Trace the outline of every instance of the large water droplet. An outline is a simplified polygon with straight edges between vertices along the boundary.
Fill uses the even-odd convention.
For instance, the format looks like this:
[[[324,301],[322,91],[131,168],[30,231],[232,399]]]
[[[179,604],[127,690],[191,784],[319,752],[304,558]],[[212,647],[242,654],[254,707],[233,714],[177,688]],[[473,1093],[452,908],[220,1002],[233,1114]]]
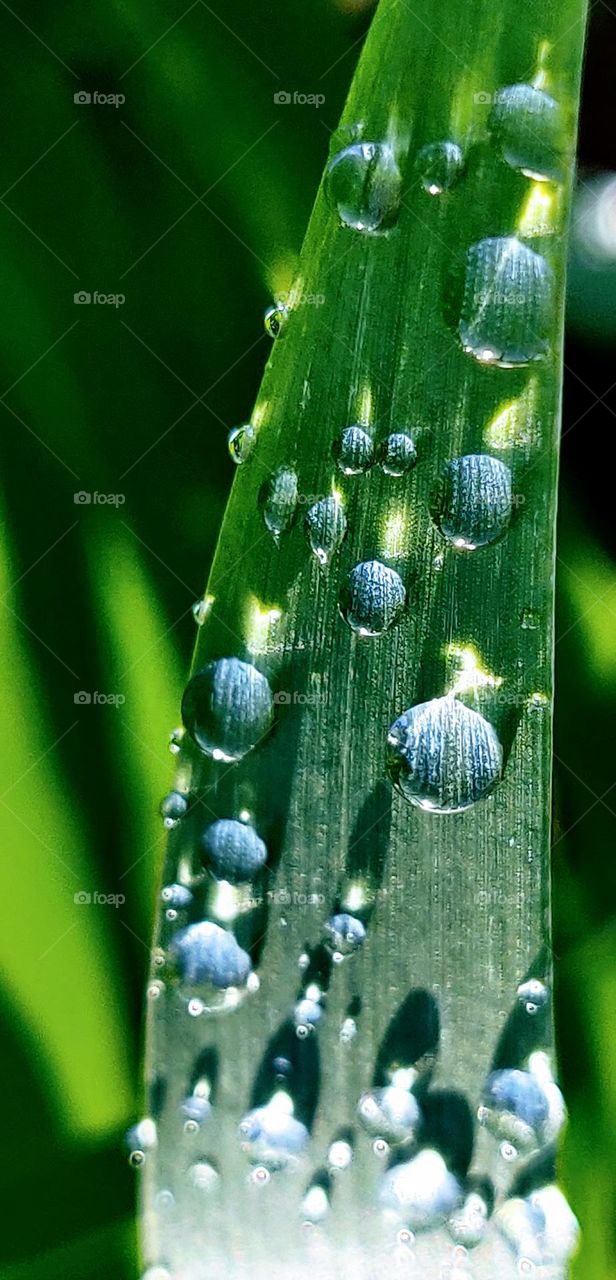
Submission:
[[[347,530],[347,520],[342,503],[335,494],[318,501],[309,508],[304,521],[305,530],[311,549],[324,567],[343,541]]]
[[[259,494],[259,506],[266,526],[276,539],[290,528],[295,519],[298,500],[298,480],[295,472],[287,468],[281,468],[264,483]]]
[[[368,637],[380,636],[398,621],[404,608],[406,600],[406,591],[402,580],[397,572],[376,560],[359,563],[349,574],[347,582],[341,591],[340,608],[342,615],[352,629],[360,635]]]
[[[224,658],[206,665],[192,677],[185,691],[182,702],[182,715],[186,728],[197,745],[205,754],[230,763],[239,760],[269,732],[273,722],[273,696],[267,679],[253,666],[234,658]]]
[[[173,940],[169,949],[177,965],[183,985],[193,987],[209,984],[222,991],[231,986],[244,986],[252,969],[250,956],[240,947],[232,933],[209,921],[201,921],[182,930]]]
[[[510,470],[504,463],[484,453],[456,458],[446,465],[432,494],[431,514],[441,533],[458,549],[471,550],[491,544],[506,533],[512,514],[512,478]]]
[[[402,432],[397,432],[389,435],[380,445],[378,453],[378,461],[385,474],[398,478],[410,471],[417,463],[417,452],[415,444],[411,436]]]
[[[395,1165],[387,1171],[382,1179],[380,1197],[383,1207],[392,1211],[414,1230],[429,1229],[435,1226],[450,1214],[461,1196],[461,1187],[455,1176],[449,1172],[444,1160],[436,1151],[429,1149],[420,1152],[410,1161]]]
[[[256,432],[252,425],[247,423],[235,427],[229,432],[227,440],[228,449],[231,459],[236,465],[240,465],[250,456],[256,440]]]
[[[356,475],[366,472],[374,463],[374,444],[372,438],[364,428],[359,425],[353,425],[344,429],[334,443],[333,448],[333,454],[339,468],[345,475]]]
[[[494,237],[485,239],[472,246],[467,254],[464,296],[459,331],[464,349],[482,363],[510,367],[522,366],[544,357],[548,349],[548,337],[553,315],[553,274],[545,258],[531,250],[514,237]]]
[[[266,1104],[247,1113],[240,1125],[240,1136],[242,1148],[252,1163],[262,1166],[271,1171],[283,1169],[297,1162],[308,1141],[308,1131],[305,1125],[294,1117],[289,1096],[282,1090]]]
[[[350,145],[333,157],[327,168],[326,187],[328,198],[336,209],[341,221],[345,226],[361,232],[372,232],[383,231],[393,226],[398,217],[401,187],[401,174],[390,146],[384,143],[362,142]]]
[[[418,704],[404,712],[391,726],[388,737],[388,766],[393,782],[407,800],[421,808],[439,813],[459,813],[487,796],[501,777],[503,760],[502,747],[493,726],[477,713],[451,695]]]
[[[525,1149],[537,1145],[541,1139],[549,1111],[548,1099],[539,1081],[528,1071],[508,1068],[491,1073],[486,1082],[483,1095],[483,1103],[478,1112],[480,1122],[498,1138],[511,1143],[518,1149]]]
[[[266,311],[264,317],[264,326],[267,334],[273,339],[277,338],[280,334],[288,318],[288,309],[285,304],[278,302],[269,307]]]
[[[536,180],[560,180],[562,176],[562,116],[560,105],[546,93],[528,84],[519,83],[499,89],[488,122],[488,127],[501,149],[504,158],[511,167]]]
[[[210,866],[216,876],[234,883],[249,881],[264,864],[267,858],[267,849],[265,844],[251,825],[232,819],[220,819],[209,825],[203,834],[201,842],[204,865]]]
[[[421,1115],[419,1105],[415,1096],[406,1089],[393,1085],[371,1089],[360,1097],[357,1110],[359,1119],[367,1132],[374,1137],[381,1137],[391,1144],[406,1142],[415,1138],[421,1123]]]
[[[434,195],[439,195],[451,189],[461,176],[464,166],[464,158],[462,150],[459,145],[450,141],[442,141],[424,146],[419,152],[416,159],[416,168],[421,180],[422,186],[427,193]]]

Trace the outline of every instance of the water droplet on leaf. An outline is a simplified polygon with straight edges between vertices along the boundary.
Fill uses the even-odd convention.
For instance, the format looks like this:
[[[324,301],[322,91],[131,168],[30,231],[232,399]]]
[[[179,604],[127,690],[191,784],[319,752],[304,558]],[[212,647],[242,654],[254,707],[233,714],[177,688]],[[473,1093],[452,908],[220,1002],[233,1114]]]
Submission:
[[[391,726],[388,737],[388,766],[393,782],[404,797],[418,807],[438,813],[460,813],[488,795],[501,777],[503,760],[502,748],[494,727],[478,713],[470,709],[452,695],[418,704],[404,712]]]
[[[444,467],[431,499],[431,514],[438,528],[445,538],[457,548],[468,551],[491,544],[504,535],[508,528],[512,514],[512,479],[510,470],[504,463],[486,454],[473,454],[454,459]]]
[[[295,472],[287,468],[281,468],[266,481],[261,488],[258,501],[265,525],[276,539],[289,530],[295,520],[298,501],[298,480]]]
[[[232,819],[220,819],[209,825],[204,832],[201,841],[203,864],[210,867],[216,876],[235,884],[249,881],[264,864],[267,858],[267,849],[265,844],[251,825]]]
[[[359,425],[353,425],[344,429],[334,443],[333,448],[333,454],[339,468],[345,475],[355,475],[363,473],[370,469],[374,462],[374,443],[368,432]]]
[[[417,452],[415,444],[411,436],[402,432],[391,433],[381,444],[378,453],[378,461],[385,474],[398,478],[404,475],[416,465],[417,459]]]
[[[230,430],[227,440],[228,449],[231,459],[236,465],[240,465],[247,460],[254,446],[256,439],[256,434],[255,430],[251,424],[242,424]]]
[[[342,503],[336,495],[321,499],[310,507],[305,517],[304,526],[311,549],[321,564],[325,566],[341,544],[347,531],[347,520]]]
[[[253,666],[234,658],[223,658],[208,664],[193,676],[184,693],[182,704],[182,715],[186,728],[197,745],[205,754],[230,763],[239,760],[259,742],[270,730],[273,722],[273,696],[267,679]]]
[[[393,226],[398,217],[401,187],[401,175],[391,147],[385,143],[361,142],[346,147],[331,159],[328,165],[326,177],[326,189],[329,200],[336,209],[342,223],[355,231],[372,233],[386,230]]]
[[[220,991],[232,986],[244,986],[252,968],[249,955],[240,947],[232,933],[209,921],[201,921],[182,930],[173,940],[170,947],[170,952],[176,963],[184,987],[198,987],[209,984]]]
[[[544,257],[534,252],[514,237],[494,237],[485,239],[472,246],[467,252],[464,295],[459,330],[463,348],[481,363],[509,367],[518,367],[543,358],[548,350],[548,338],[554,312],[553,304],[554,280],[552,271]]]
[[[460,146],[450,141],[442,141],[424,146],[419,152],[416,159],[416,167],[424,190],[430,195],[439,195],[451,189],[461,176],[464,166],[464,156]]]
[[[519,83],[499,89],[488,122],[488,127],[501,150],[504,159],[512,168],[537,181],[562,180],[562,114],[559,104],[545,92],[528,84]]]
[[[280,334],[288,318],[288,308],[282,303],[278,302],[270,306],[266,311],[264,317],[264,325],[266,333],[273,339],[276,339]]]
[[[399,620],[406,602],[406,591],[402,580],[397,572],[376,560],[369,560],[356,565],[350,573],[340,595],[340,610],[344,619],[357,634],[367,637],[374,637],[382,635]]]

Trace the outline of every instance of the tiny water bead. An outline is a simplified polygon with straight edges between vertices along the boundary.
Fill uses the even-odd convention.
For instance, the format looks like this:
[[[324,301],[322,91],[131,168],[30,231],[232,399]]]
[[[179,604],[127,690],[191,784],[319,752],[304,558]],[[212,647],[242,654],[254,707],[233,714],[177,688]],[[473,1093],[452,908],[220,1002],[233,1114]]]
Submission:
[[[310,547],[322,566],[326,566],[334,553],[338,550],[347,532],[347,521],[343,505],[339,497],[334,495],[316,501],[309,509],[304,520],[304,527]]]
[[[420,1152],[411,1160],[395,1165],[384,1174],[381,1185],[380,1198],[382,1206],[400,1218],[414,1231],[433,1228],[449,1216],[461,1197],[461,1187],[456,1177],[448,1170],[445,1162],[438,1152],[430,1148]]]
[[[182,701],[182,714],[185,726],[196,744],[207,756],[230,763],[240,760],[269,732],[273,723],[273,696],[267,678],[252,665],[235,658],[223,658],[208,664],[194,675],[187,686]]]
[[[366,939],[366,928],[360,920],[348,913],[343,912],[332,915],[327,922],[325,928],[325,945],[335,954],[347,956],[358,950]]]
[[[298,501],[298,479],[295,472],[288,468],[281,468],[265,481],[259,493],[258,503],[265,524],[276,540],[290,529],[296,517]]]
[[[389,435],[381,444],[378,451],[378,461],[381,468],[386,475],[398,478],[409,472],[417,464],[417,449],[411,436],[402,432],[396,432]]]
[[[525,82],[503,87],[497,92],[488,123],[488,128],[501,150],[503,157],[510,167],[538,181],[559,181],[562,177],[562,113],[559,103],[545,92]]]
[[[137,1168],[141,1167],[145,1162],[148,1153],[156,1149],[158,1141],[157,1127],[155,1122],[152,1118],[146,1117],[130,1128],[125,1136],[125,1145],[128,1151],[130,1164]]]
[[[459,179],[464,169],[464,156],[460,146],[450,141],[443,141],[423,146],[416,157],[416,169],[425,192],[432,195],[439,195],[451,189]]]
[[[162,801],[160,807],[160,813],[163,818],[164,826],[168,829],[172,829],[177,826],[188,810],[188,797],[177,791],[171,791]]]
[[[467,252],[464,293],[459,331],[463,348],[481,363],[507,367],[520,367],[544,357],[548,351],[550,330],[553,314],[554,276],[545,258],[530,249],[513,236],[487,238],[472,246]]]
[[[188,1169],[188,1178],[194,1188],[203,1193],[209,1194],[216,1190],[220,1181],[220,1175],[217,1169],[207,1160],[203,1159],[196,1162]]]
[[[335,207],[343,225],[357,231],[371,233],[387,230],[395,224],[399,211],[401,188],[401,174],[391,147],[387,143],[359,142],[346,147],[335,155],[329,163],[326,174],[326,191],[331,204]]]
[[[264,315],[264,325],[266,333],[273,339],[276,339],[280,334],[288,318],[288,308],[282,302],[278,302],[268,307]]]
[[[323,1019],[324,1011],[323,1005],[319,1001],[308,996],[304,996],[298,1000],[293,1009],[293,1017],[299,1037],[307,1035],[317,1027]]]
[[[161,892],[161,901],[165,907],[176,910],[185,910],[189,908],[193,901],[193,894],[191,890],[183,885],[175,883],[164,886]]]
[[[190,1132],[198,1131],[199,1127],[211,1116],[212,1110],[212,1105],[208,1096],[202,1095],[197,1093],[193,1093],[185,1098],[180,1105],[180,1112],[186,1122],[185,1128]],[[188,1129],[189,1124],[194,1127]]]
[[[440,532],[457,549],[469,551],[492,544],[506,533],[512,517],[512,478],[510,470],[504,463],[486,454],[473,454],[452,459],[443,469],[431,497],[431,515]]]
[[[327,1161],[331,1171],[336,1173],[341,1172],[347,1169],[351,1166],[353,1159],[353,1148],[350,1142],[345,1139],[338,1139],[331,1143],[327,1153]]]
[[[293,1104],[288,1094],[281,1090],[266,1104],[249,1111],[241,1122],[239,1131],[242,1149],[252,1163],[263,1167],[270,1172],[284,1169],[297,1162],[307,1144],[309,1135],[306,1126],[293,1115]]]
[[[185,732],[184,728],[180,726],[174,729],[169,736],[169,750],[171,754],[175,755],[179,754],[184,736]]]
[[[544,1127],[549,1116],[549,1103],[545,1092],[538,1080],[529,1071],[507,1068],[492,1073],[486,1082],[483,1095],[483,1103],[478,1112],[479,1121],[496,1137],[518,1149],[526,1149],[537,1145],[542,1139]]]
[[[534,1016],[549,1005],[550,998],[549,991],[545,984],[538,979],[530,979],[519,986],[517,992],[517,999],[529,1016]]]
[[[399,574],[376,559],[357,564],[351,571],[340,595],[340,609],[342,616],[354,632],[365,637],[377,637],[383,634],[399,620],[406,604],[406,590]]]
[[[391,726],[388,736],[388,767],[393,783],[406,799],[420,808],[438,813],[460,813],[488,795],[502,776],[503,750],[495,730],[491,724],[452,695],[446,695],[414,706],[402,713]]]
[[[230,430],[227,439],[227,444],[229,453],[232,460],[236,465],[240,465],[247,460],[254,446],[256,439],[256,432],[252,425],[248,424],[242,424]]]
[[[300,1212],[303,1218],[308,1224],[316,1225],[324,1220],[329,1212],[330,1204],[326,1188],[321,1182],[315,1182],[308,1189],[300,1207]]]
[[[454,1243],[465,1248],[473,1248],[480,1244],[485,1237],[490,1213],[490,1205],[486,1196],[475,1190],[471,1190],[466,1195],[462,1204],[454,1211],[447,1224],[449,1233]]]
[[[204,865],[210,867],[216,876],[236,884],[249,881],[265,863],[267,858],[267,849],[265,844],[251,825],[232,819],[220,819],[209,825],[204,832],[201,839],[201,848]]]
[[[174,938],[170,948],[171,954],[177,965],[182,982],[185,986],[192,987],[208,984],[221,990],[231,986],[244,986],[251,972],[251,961],[249,956],[239,945],[231,932],[209,921],[201,921],[184,929]]]
[[[346,475],[356,475],[364,473],[372,467],[375,459],[374,443],[369,433],[362,426],[355,424],[344,429],[334,443],[332,451],[340,471]]]
[[[359,1099],[357,1110],[358,1117],[364,1129],[372,1136],[382,1137],[389,1143],[394,1144],[406,1142],[415,1139],[421,1125],[421,1113],[419,1105],[414,1095],[406,1089],[393,1085],[367,1090]]]

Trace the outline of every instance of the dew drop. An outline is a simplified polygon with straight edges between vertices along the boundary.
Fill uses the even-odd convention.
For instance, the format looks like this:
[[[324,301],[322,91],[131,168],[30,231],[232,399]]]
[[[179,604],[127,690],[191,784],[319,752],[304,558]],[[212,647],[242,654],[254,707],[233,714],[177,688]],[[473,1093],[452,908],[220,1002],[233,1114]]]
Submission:
[[[344,429],[334,443],[333,448],[333,454],[339,468],[345,475],[355,475],[365,473],[373,465],[375,456],[373,439],[362,426],[355,424]]]
[[[350,1143],[342,1138],[333,1142],[328,1149],[327,1158],[330,1168],[334,1171],[338,1172],[346,1170],[351,1166],[353,1159],[353,1149]]]
[[[496,93],[494,105],[488,119],[488,128],[501,150],[503,157],[510,167],[538,181],[558,181],[562,179],[562,115],[560,105],[546,93],[528,84],[519,83],[502,88]]]
[[[211,1116],[212,1110],[212,1106],[209,1098],[201,1094],[193,1093],[184,1098],[180,1106],[181,1115],[186,1119],[185,1129],[189,1132],[196,1132],[203,1123]],[[189,1130],[187,1125],[190,1124],[194,1127]]]
[[[486,1198],[478,1191],[473,1190],[468,1192],[462,1204],[457,1208],[448,1221],[448,1230],[453,1242],[465,1248],[473,1248],[480,1244],[486,1233],[490,1210],[490,1206]]]
[[[308,1188],[301,1205],[300,1212],[306,1223],[316,1226],[326,1218],[330,1208],[330,1204],[326,1189],[321,1183],[317,1182]]]
[[[233,986],[244,986],[251,971],[250,957],[239,945],[231,932],[209,921],[201,921],[184,929],[174,938],[170,948],[171,953],[176,962],[183,985],[187,987],[196,987],[206,983],[220,990]]]
[[[298,1000],[293,1010],[293,1016],[299,1036],[303,1038],[318,1026],[323,1017],[324,1012],[323,1005],[317,1000],[306,996]]]
[[[252,451],[256,438],[256,433],[251,424],[242,424],[230,430],[227,439],[227,444],[229,453],[232,460],[236,465],[240,465],[246,461]]]
[[[550,998],[549,991],[545,984],[537,979],[530,979],[519,986],[517,990],[517,999],[529,1016],[534,1016],[549,1005]]]
[[[417,155],[416,166],[424,191],[432,195],[439,195],[451,189],[459,179],[463,171],[464,165],[464,158],[462,150],[459,145],[450,141],[442,141],[424,146]]]
[[[291,528],[296,516],[298,500],[298,480],[295,472],[287,468],[281,468],[265,481],[259,493],[259,506],[265,524],[276,540]]]
[[[330,951],[345,957],[358,950],[366,939],[366,929],[362,922],[357,918],[345,912],[332,915],[328,920],[325,927],[325,944]]]
[[[326,175],[326,191],[331,204],[336,208],[342,224],[356,231],[372,233],[386,230],[393,226],[398,217],[401,191],[401,175],[391,147],[385,143],[359,142],[346,147],[333,157],[329,163]]]
[[[213,1165],[208,1160],[200,1160],[191,1166],[188,1171],[188,1176],[191,1183],[198,1191],[209,1194],[217,1188],[220,1180],[220,1175]]]
[[[246,1114],[240,1125],[240,1138],[242,1149],[252,1163],[265,1168],[268,1172],[287,1168],[296,1162],[308,1142],[308,1131],[305,1125],[294,1117],[290,1097],[282,1090],[265,1105],[255,1108]]]
[[[158,1140],[156,1123],[152,1118],[146,1117],[130,1128],[125,1136],[125,1144],[129,1154],[129,1163],[136,1168],[143,1166],[148,1153],[156,1149]]]
[[[438,813],[459,813],[486,797],[501,777],[503,760],[502,747],[493,726],[478,713],[470,709],[451,695],[418,704],[402,713],[391,726],[388,736],[388,767],[393,782],[404,797],[417,807]]]
[[[413,1230],[430,1229],[437,1225],[451,1213],[461,1196],[461,1187],[456,1177],[448,1171],[446,1164],[438,1152],[428,1149],[418,1153],[412,1160],[395,1165],[384,1174],[381,1185],[380,1198],[383,1207],[394,1212]]]
[[[543,1137],[543,1130],[549,1115],[549,1103],[545,1092],[538,1080],[529,1071],[507,1068],[494,1072],[489,1076],[484,1089],[480,1121],[495,1137],[521,1150],[535,1147]]]
[[[389,476],[398,478],[409,472],[417,463],[417,452],[415,444],[411,436],[402,432],[391,433],[381,444],[378,453],[378,461],[384,473]]]
[[[394,1085],[367,1090],[359,1099],[357,1110],[358,1117],[363,1127],[370,1135],[382,1137],[389,1143],[400,1143],[415,1138],[421,1123],[421,1115],[419,1105],[414,1095],[407,1090]]]
[[[193,892],[185,886],[177,883],[173,883],[163,887],[161,894],[161,901],[164,906],[178,910],[186,910],[193,902]]]
[[[347,520],[342,503],[337,496],[333,495],[318,501],[309,508],[304,521],[305,530],[311,549],[322,566],[326,566],[332,556],[339,548],[346,534],[347,528]]]
[[[456,458],[445,466],[433,491],[431,501],[431,514],[442,535],[457,549],[471,551],[491,544],[503,536],[508,529],[512,514],[512,479],[510,470],[504,463],[486,454],[474,454]]]
[[[531,250],[514,237],[494,237],[485,239],[472,246],[467,252],[464,295],[459,330],[463,348],[480,362],[505,367],[518,367],[543,358],[548,350],[548,336],[553,313],[553,274],[545,258]]]
[[[264,864],[267,858],[267,847],[251,825],[232,819],[220,819],[209,825],[204,832],[201,839],[201,848],[203,864],[210,867],[216,876],[235,884],[249,881]]]
[[[186,796],[177,791],[171,791],[162,801],[160,807],[160,812],[163,819],[164,826],[168,829],[172,829],[177,826],[186,813],[188,808],[188,800]]]
[[[182,701],[182,714],[185,726],[196,744],[206,755],[230,763],[240,760],[270,731],[273,721],[273,696],[267,679],[253,666],[234,658],[223,658],[208,664],[194,675],[187,686]]]
[[[180,751],[185,731],[184,731],[183,727],[178,727],[172,731],[169,737],[169,749],[172,755],[177,755]]]
[[[343,617],[354,632],[365,637],[376,637],[382,635],[399,620],[406,602],[406,590],[399,574],[376,559],[357,564],[350,573],[340,595],[340,610]]]
[[[266,333],[273,339],[277,339],[285,325],[288,318],[288,309],[282,302],[277,302],[269,307],[264,314],[264,325]]]

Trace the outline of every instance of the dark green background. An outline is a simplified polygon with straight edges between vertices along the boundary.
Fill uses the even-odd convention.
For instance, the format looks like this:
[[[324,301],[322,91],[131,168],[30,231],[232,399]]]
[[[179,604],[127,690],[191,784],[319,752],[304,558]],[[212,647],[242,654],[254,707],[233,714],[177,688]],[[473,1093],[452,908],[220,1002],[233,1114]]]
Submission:
[[[226,431],[249,414],[269,347],[260,316],[275,292],[288,286],[326,153],[352,74],[372,5],[324,0],[280,3],[125,0],[54,4],[0,0],[7,73],[2,81],[2,462],[0,478],[3,720],[0,802],[5,868],[0,952],[7,977],[0,1007],[4,1117],[2,1280],[128,1279],[136,1274],[132,1175],[121,1152],[121,1134],[139,1111],[140,1008],[162,836],[156,809],[172,770],[165,740],[174,725],[194,635],[190,604],[201,594],[231,478]],[[612,436],[614,432],[613,349],[569,339],[566,358],[563,481],[558,569],[556,799],[554,914],[561,1072],[572,1115],[562,1159],[563,1179],[585,1229],[586,1245],[575,1275],[606,1280],[614,1268],[616,1088],[614,939],[616,790],[613,750],[616,670]],[[581,143],[582,176],[614,165],[611,55],[616,18],[602,1],[593,10]],[[275,104],[279,89],[326,95],[322,107]],[[123,305],[75,305],[78,290],[126,295]],[[78,690],[123,695],[123,706],[74,704]],[[123,105],[74,103],[75,92],[125,94]],[[125,895],[123,905],[74,903],[80,891]],[[123,495],[122,505],[73,502],[80,491]]]

